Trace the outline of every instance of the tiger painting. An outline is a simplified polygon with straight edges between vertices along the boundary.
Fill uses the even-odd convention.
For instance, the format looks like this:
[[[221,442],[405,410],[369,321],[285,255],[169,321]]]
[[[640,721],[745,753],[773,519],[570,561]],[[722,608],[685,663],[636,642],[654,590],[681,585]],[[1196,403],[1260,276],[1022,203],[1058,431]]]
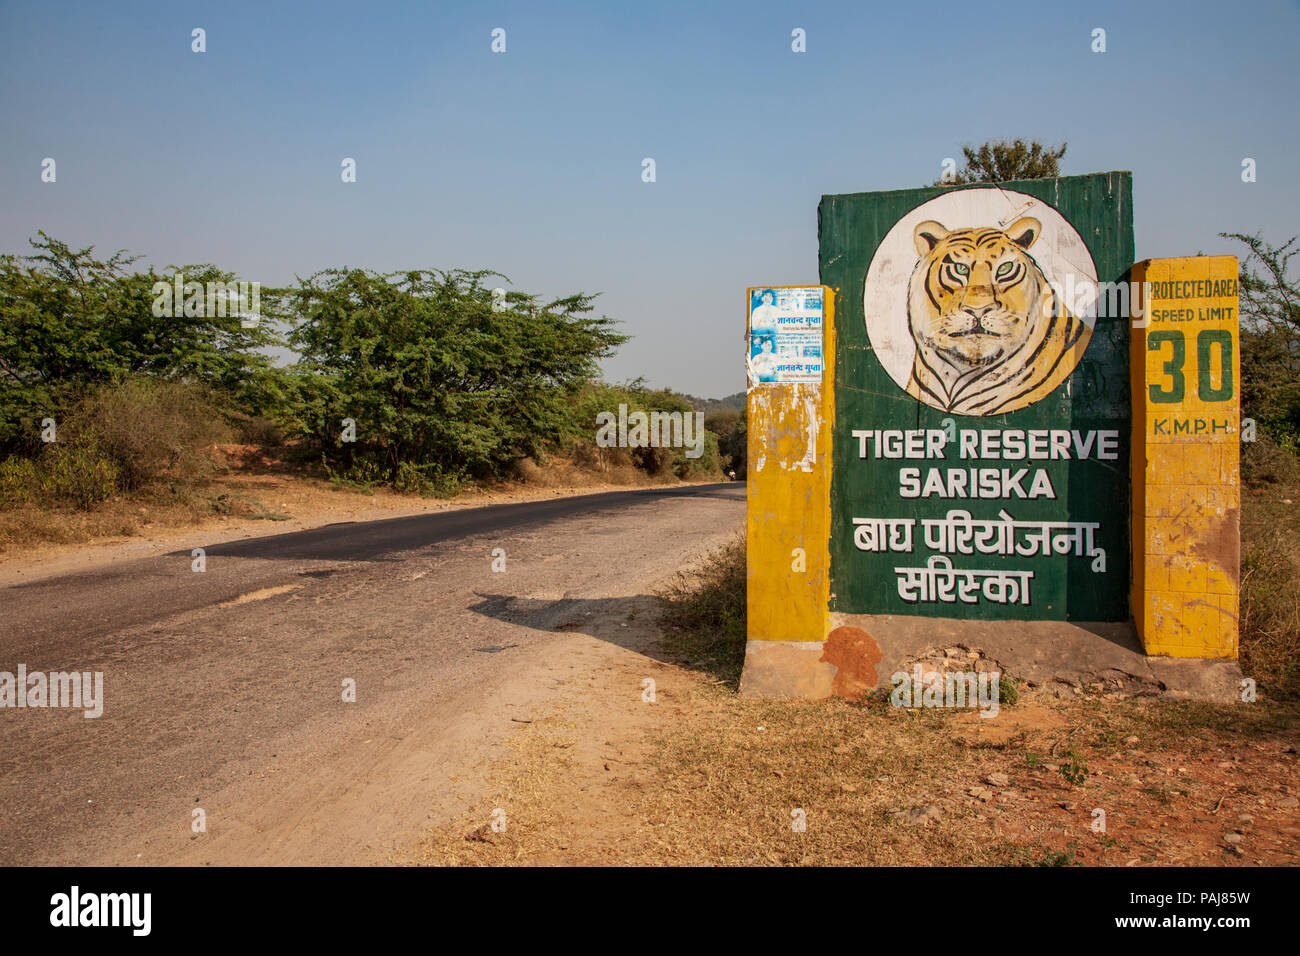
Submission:
[[[930,219],[915,226],[913,237],[919,257],[909,285],[908,322],[916,350],[907,392],[927,404],[955,414],[978,416],[996,415],[1024,408],[1047,396],[1072,373],[1088,344],[1093,330],[1061,303],[1029,249],[1043,230],[1039,220],[1024,216],[1004,230],[987,227],[950,230]]]

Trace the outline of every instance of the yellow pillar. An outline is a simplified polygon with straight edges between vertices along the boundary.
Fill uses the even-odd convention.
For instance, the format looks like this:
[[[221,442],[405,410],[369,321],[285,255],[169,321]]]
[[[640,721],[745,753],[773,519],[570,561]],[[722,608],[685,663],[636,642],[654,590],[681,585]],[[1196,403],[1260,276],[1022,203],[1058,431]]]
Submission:
[[[1230,256],[1146,260],[1133,266],[1132,394],[1133,562],[1132,606],[1137,629],[1147,654],[1197,658],[1237,658],[1238,643],[1239,581],[1239,535],[1240,367],[1237,260]]]
[[[821,383],[750,383],[747,405],[748,454],[747,491],[747,651],[740,692],[753,696],[828,696],[833,668],[819,660],[829,627],[830,515],[831,445],[834,408],[833,380],[835,361],[833,290],[821,286],[823,305],[822,334],[823,370]]]

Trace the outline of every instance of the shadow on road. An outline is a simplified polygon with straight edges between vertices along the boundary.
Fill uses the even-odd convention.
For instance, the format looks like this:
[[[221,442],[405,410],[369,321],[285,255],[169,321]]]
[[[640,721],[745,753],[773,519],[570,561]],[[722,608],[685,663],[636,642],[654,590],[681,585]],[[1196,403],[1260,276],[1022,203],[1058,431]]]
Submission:
[[[737,483],[673,486],[493,505],[364,522],[339,522],[313,529],[263,536],[213,545],[206,549],[208,556],[333,561],[396,561],[394,555],[469,536],[543,524],[560,519],[650,505],[665,498],[704,497],[743,501],[745,484]],[[188,551],[174,551],[168,557],[188,556]]]
[[[646,594],[594,599],[572,598],[545,600],[475,592],[481,600],[468,606],[467,610],[495,620],[547,633],[580,632],[664,663],[682,664],[681,658],[664,647],[658,619],[662,604],[658,597]],[[648,638],[642,628],[624,629],[620,626],[634,618],[650,625],[654,635]]]

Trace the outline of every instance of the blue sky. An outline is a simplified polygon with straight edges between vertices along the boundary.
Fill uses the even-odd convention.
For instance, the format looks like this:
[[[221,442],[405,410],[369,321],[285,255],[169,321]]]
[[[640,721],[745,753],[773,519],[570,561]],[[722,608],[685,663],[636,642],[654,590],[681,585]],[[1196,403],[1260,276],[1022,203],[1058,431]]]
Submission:
[[[38,229],[74,244],[144,253],[156,264],[210,262],[271,285],[330,266],[494,268],[525,290],[548,294],[602,292],[598,305],[634,337],[605,368],[611,381],[637,377],[699,395],[719,396],[744,389],[744,291],[747,285],[817,283],[816,208],[820,195],[929,184],[963,144],[1016,135],[1069,143],[1063,173],[1133,170],[1138,257],[1237,252],[1218,231],[1259,231],[1275,243],[1300,232],[1300,3],[1218,3],[550,3],[0,2],[0,251],[21,252]],[[41,159],[56,158],[58,182],[40,182]],[[357,183],[339,181],[343,157],[357,159]],[[192,28],[207,30],[207,53],[190,52]],[[1257,182],[1240,181],[1242,157],[1257,161]],[[807,53],[791,52],[791,29],[807,31]],[[489,51],[495,27],[506,29],[507,53]],[[641,182],[642,158],[656,159],[657,182]],[[1107,52],[1090,51],[1094,27],[1107,30]]]

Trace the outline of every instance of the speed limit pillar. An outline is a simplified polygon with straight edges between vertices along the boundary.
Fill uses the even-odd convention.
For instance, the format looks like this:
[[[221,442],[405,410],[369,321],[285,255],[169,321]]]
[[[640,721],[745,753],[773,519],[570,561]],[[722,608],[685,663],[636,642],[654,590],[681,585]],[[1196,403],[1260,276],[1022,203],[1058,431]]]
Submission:
[[[1237,259],[1232,256],[1149,259],[1133,265],[1131,291],[1133,326],[1130,340],[1133,418],[1132,491],[1132,608],[1137,631],[1148,654],[1176,657],[1237,658],[1240,569],[1240,367]]]

